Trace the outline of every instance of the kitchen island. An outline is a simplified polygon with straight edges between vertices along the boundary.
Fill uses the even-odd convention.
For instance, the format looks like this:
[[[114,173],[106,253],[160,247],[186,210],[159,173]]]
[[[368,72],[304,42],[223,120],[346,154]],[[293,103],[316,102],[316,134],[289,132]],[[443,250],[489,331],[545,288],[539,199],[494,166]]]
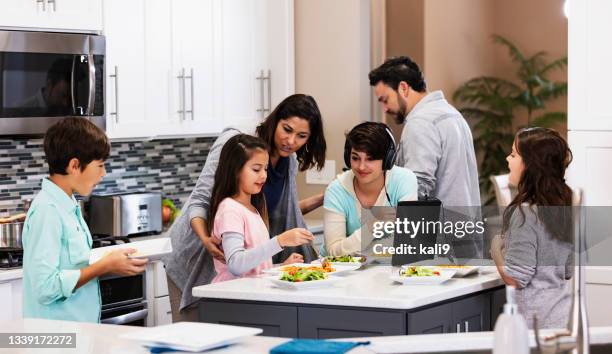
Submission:
[[[440,285],[403,285],[393,282],[389,277],[398,270],[389,266],[369,265],[359,270],[339,275],[342,279],[329,287],[315,289],[289,290],[276,287],[267,277],[245,278],[193,288],[193,295],[202,298],[200,305],[200,320],[204,322],[230,324],[262,328],[267,336],[307,338],[341,338],[417,334],[489,331],[505,301],[503,283],[494,267],[482,267],[481,273],[463,278],[453,278]]]

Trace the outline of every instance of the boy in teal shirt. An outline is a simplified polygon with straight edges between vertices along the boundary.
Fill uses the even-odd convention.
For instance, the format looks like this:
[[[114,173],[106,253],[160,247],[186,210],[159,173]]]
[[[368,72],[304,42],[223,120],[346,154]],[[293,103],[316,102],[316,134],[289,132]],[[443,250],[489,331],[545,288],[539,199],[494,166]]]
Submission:
[[[98,277],[108,273],[131,275],[143,272],[147,260],[127,258],[134,249],[114,251],[92,265],[88,264],[92,243],[92,238],[73,193],[88,196],[106,173],[104,163],[110,152],[110,145],[104,132],[85,118],[67,118],[55,124],[48,130],[44,140],[44,148],[51,176],[42,180],[41,190],[34,200],[28,212],[23,231],[24,258],[23,263],[23,315],[27,318],[39,318],[85,322],[100,322],[101,302]]]

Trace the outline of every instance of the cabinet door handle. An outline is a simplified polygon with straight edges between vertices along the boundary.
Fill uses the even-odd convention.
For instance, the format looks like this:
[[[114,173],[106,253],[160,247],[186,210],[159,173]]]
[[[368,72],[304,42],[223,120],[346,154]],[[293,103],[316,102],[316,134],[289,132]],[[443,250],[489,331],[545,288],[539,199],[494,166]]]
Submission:
[[[179,90],[179,94],[181,102],[180,109],[176,112],[181,114],[181,120],[185,121],[185,70],[186,69],[182,68],[180,74],[180,75],[176,77],[178,78],[180,83]]]
[[[45,0],[36,0],[37,6],[38,8],[38,4],[42,4],[42,11],[46,11],[46,4]]]
[[[469,332],[469,323],[468,321],[464,321],[465,327],[465,331],[466,333]]]
[[[118,67],[116,64],[114,67],[114,73],[110,75],[109,76],[109,77],[114,78],[114,84],[115,88],[114,92],[115,100],[115,112],[111,112],[110,115],[114,115],[115,117],[115,123],[119,123],[119,116],[118,93]]]
[[[456,326],[456,333],[460,333],[461,332],[460,323],[457,323]]]
[[[268,74],[266,78],[268,82],[268,108],[263,111],[266,112],[271,112],[271,96],[272,92],[271,85],[272,85],[271,78],[271,70],[268,70]]]
[[[56,12],[56,0],[47,0],[47,4],[53,4],[53,11]]]
[[[261,113],[262,118],[263,117],[265,112],[264,101],[264,81],[265,79],[263,70],[261,70],[260,75],[255,79],[260,81],[260,107],[256,111]]]
[[[192,122],[194,119],[194,71],[192,67],[190,70],[190,75],[184,77],[184,80],[189,79],[190,81],[190,90],[191,94],[190,98],[191,104],[191,110],[186,111],[186,107],[184,107],[185,111],[185,113],[190,113]]]

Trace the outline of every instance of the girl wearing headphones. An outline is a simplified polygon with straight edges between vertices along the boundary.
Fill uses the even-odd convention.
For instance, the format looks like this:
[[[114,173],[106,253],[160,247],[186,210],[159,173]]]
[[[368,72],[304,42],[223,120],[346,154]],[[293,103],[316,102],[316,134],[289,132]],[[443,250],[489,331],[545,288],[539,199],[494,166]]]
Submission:
[[[352,255],[362,251],[361,232],[362,227],[361,212],[362,208],[369,209],[375,206],[397,206],[399,201],[408,200],[416,200],[418,188],[416,176],[411,170],[394,165],[396,146],[392,133],[385,123],[365,122],[356,126],[347,134],[344,151],[344,162],[349,169],[341,174],[327,187],[324,197],[324,225],[325,247],[320,252],[326,255],[335,256]]]

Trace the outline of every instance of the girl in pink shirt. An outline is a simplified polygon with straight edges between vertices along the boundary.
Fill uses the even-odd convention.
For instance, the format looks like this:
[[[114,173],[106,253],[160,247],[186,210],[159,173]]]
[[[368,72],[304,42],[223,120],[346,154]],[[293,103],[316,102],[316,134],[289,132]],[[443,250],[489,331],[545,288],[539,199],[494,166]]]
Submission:
[[[272,256],[281,251],[283,247],[302,245],[312,241],[314,237],[308,230],[300,228],[291,229],[277,236],[270,238],[267,225],[268,218],[264,196],[262,189],[266,180],[269,157],[265,142],[259,138],[244,134],[239,134],[229,139],[222,149],[215,175],[215,183],[212,191],[209,218],[214,223],[208,223],[209,232],[217,242],[221,243],[225,258],[225,262],[214,259],[214,264],[217,275],[212,282],[219,282],[245,276],[256,276],[266,269],[272,267]],[[283,264],[299,263],[303,262],[303,256],[294,252]]]

